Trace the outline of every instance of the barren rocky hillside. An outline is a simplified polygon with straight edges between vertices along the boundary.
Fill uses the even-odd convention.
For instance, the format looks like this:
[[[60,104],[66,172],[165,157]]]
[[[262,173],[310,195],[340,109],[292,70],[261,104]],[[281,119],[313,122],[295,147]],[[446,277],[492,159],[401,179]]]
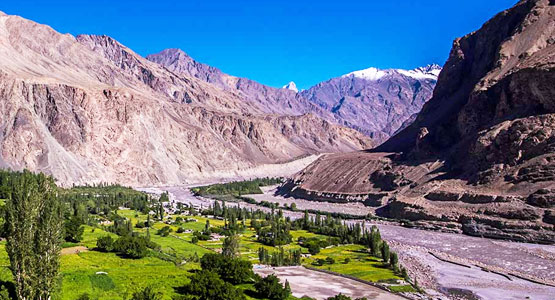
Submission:
[[[134,185],[175,184],[203,179],[236,170],[251,168],[260,164],[281,162],[315,153],[349,151],[370,147],[370,139],[355,131],[334,125],[311,114],[286,115],[271,114],[246,102],[233,91],[227,91],[194,77],[179,75],[141,57],[128,48],[105,36],[73,36],[56,32],[52,28],[18,17],[1,14],[0,22],[0,165],[16,169],[26,168],[54,175],[62,184],[104,182],[117,182]]]
[[[411,220],[413,225],[462,232],[473,235],[548,243],[555,243],[555,2],[547,0],[523,0],[507,11],[501,12],[477,31],[455,41],[450,56],[441,73],[432,99],[426,103],[414,122],[382,145],[371,151],[324,156],[301,172],[282,189],[282,193],[311,199],[338,201],[362,201],[378,207],[377,213],[389,217]]]

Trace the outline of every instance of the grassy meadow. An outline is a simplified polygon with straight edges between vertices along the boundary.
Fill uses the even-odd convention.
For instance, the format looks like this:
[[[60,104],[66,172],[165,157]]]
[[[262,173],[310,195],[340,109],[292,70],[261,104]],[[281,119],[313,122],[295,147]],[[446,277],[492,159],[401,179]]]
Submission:
[[[174,290],[188,283],[188,278],[195,270],[200,269],[199,263],[189,261],[193,255],[200,257],[206,253],[221,249],[223,240],[211,241],[200,241],[196,244],[191,243],[193,233],[176,233],[179,227],[188,230],[202,230],[208,219],[212,227],[224,225],[224,221],[195,215],[196,222],[183,222],[178,225],[169,225],[162,222],[155,222],[150,230],[151,240],[160,245],[160,252],[152,252],[149,256],[139,259],[131,259],[123,258],[114,253],[99,252],[94,250],[98,238],[108,235],[117,238],[115,234],[105,231],[100,227],[85,226],[82,240],[78,243],[65,243],[63,253],[60,260],[60,273],[61,287],[54,299],[75,299],[84,294],[88,294],[91,299],[127,299],[137,290],[150,286],[161,293],[163,299],[170,299],[177,294]],[[303,265],[324,269],[374,282],[388,282],[401,279],[381,263],[380,259],[371,257],[361,245],[342,245],[325,248],[315,256],[303,258]],[[271,252],[280,248],[263,245],[256,240],[256,232],[251,228],[247,228],[240,236],[240,255],[254,264],[258,263],[258,249],[263,246]],[[286,250],[301,248],[303,254],[307,254],[308,250],[300,246],[297,241],[299,237],[324,239],[328,237],[301,230],[294,230],[290,232],[294,240],[289,244],[282,247]],[[0,280],[12,281],[4,240],[0,245]],[[147,220],[147,215],[133,210],[118,210],[118,214],[132,221],[133,225]],[[158,230],[168,225],[173,229],[169,235],[164,237],[156,234]],[[313,265],[315,260],[333,258],[335,263],[318,266]],[[410,286],[393,286],[400,291],[408,291]],[[245,284],[238,287],[245,290],[254,289],[252,285]],[[134,228],[134,231],[146,234],[147,228]],[[176,216],[170,216],[170,220],[175,220]]]

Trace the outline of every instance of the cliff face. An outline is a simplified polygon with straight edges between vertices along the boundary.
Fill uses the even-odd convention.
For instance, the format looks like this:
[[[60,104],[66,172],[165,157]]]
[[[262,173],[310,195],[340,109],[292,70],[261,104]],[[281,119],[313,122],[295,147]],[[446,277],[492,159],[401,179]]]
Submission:
[[[378,213],[391,217],[412,220],[416,225],[454,230],[474,235],[550,243],[555,242],[555,235],[553,218],[555,203],[555,2],[547,0],[522,0],[512,8],[497,15],[477,31],[455,41],[449,58],[440,74],[432,99],[426,103],[412,124],[369,153],[359,153],[325,156],[311,165],[290,182],[292,187],[283,191],[295,194],[294,190],[325,191],[340,194],[353,193],[383,194]],[[353,173],[354,166],[342,168],[355,157],[359,157],[357,172]],[[329,184],[331,178],[341,178],[342,184]],[[390,151],[397,154],[383,154]]]
[[[180,75],[141,57],[128,48],[105,36],[73,36],[56,32],[49,27],[14,16],[1,15],[0,20],[0,130],[0,166],[16,169],[26,168],[51,174],[62,184],[102,182],[118,182],[131,185],[176,184],[215,177],[267,163],[277,163],[320,152],[350,151],[370,147],[370,140],[356,131],[335,125],[309,114],[271,114],[245,101],[234,92],[221,89],[211,83],[192,77]]]

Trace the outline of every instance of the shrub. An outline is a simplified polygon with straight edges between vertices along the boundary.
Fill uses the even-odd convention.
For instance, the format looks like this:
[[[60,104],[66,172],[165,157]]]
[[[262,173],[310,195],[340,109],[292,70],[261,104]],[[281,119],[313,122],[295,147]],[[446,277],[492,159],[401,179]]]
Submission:
[[[158,230],[157,234],[163,237],[167,237],[170,233],[171,231],[172,233],[172,230],[170,226],[166,226],[164,227],[159,230]]]
[[[85,294],[81,294],[77,299],[78,300],[90,300],[90,295],[87,293],[83,293]]]
[[[325,261],[326,261],[327,264],[334,264],[335,262],[335,260],[331,257],[327,257]]]
[[[97,240],[96,247],[99,251],[108,252],[109,252],[113,251],[113,246],[114,242],[111,236],[110,235],[106,235],[106,236],[98,238]]]
[[[147,287],[134,293],[131,299],[132,300],[158,300],[162,299],[161,293],[155,292],[151,287]]]

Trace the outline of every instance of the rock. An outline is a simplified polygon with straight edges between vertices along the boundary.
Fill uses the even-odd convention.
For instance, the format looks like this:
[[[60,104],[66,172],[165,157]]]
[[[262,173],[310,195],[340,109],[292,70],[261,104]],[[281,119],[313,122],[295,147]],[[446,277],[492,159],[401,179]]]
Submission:
[[[534,193],[529,196],[526,202],[531,205],[533,205],[539,207],[547,208],[551,208],[555,207],[555,189],[540,189]]]
[[[374,185],[374,187],[378,188],[384,191],[392,191],[400,187],[409,185],[413,182],[404,177],[403,173],[386,170],[377,170],[370,175],[370,180]]]
[[[429,193],[424,197],[427,199],[433,201],[458,201],[461,197],[461,195],[457,193],[445,191],[434,191]]]
[[[543,221],[546,223],[550,224],[555,225],[555,212],[552,210],[546,210],[543,217]]]

